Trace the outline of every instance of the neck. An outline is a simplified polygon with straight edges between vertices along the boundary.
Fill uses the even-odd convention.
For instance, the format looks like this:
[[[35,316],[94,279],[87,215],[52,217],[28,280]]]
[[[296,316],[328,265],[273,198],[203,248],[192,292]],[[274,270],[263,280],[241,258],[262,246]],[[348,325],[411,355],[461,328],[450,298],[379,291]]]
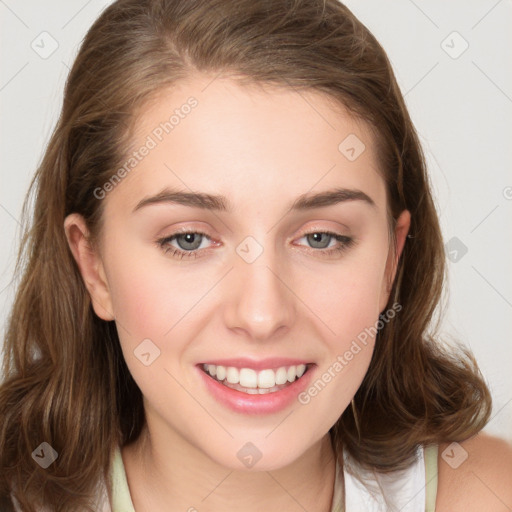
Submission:
[[[170,441],[168,437],[162,442],[150,435],[146,428],[135,442],[121,449],[132,501],[136,512],[195,512],[203,510],[229,512],[286,511],[330,512],[332,506],[335,472],[335,458],[329,434],[313,445],[289,465],[272,471],[239,471],[219,465],[180,437]]]

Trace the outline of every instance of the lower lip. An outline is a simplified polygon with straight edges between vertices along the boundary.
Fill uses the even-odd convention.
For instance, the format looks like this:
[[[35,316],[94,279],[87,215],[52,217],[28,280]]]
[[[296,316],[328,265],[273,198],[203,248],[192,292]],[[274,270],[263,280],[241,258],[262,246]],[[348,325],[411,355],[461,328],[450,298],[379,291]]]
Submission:
[[[271,393],[261,394],[248,394],[225,386],[215,379],[204,372],[201,368],[202,364],[196,367],[208,390],[218,402],[222,403],[233,411],[245,414],[268,414],[277,412],[282,410],[289,406],[308,385],[311,379],[315,365],[312,364],[302,377],[296,380],[285,388]]]

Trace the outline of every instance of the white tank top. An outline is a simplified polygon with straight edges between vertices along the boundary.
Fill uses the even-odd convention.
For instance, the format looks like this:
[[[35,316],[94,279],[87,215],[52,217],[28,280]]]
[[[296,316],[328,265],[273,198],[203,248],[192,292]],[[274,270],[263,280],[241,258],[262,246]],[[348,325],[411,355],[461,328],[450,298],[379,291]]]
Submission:
[[[345,451],[343,458],[344,464],[343,473],[345,492],[345,510],[342,501],[342,489],[343,483],[336,485],[331,512],[435,512],[435,505],[437,490],[437,458],[438,448],[435,444],[425,448],[421,446],[417,449],[415,462],[406,469],[385,474],[374,471],[363,470],[351,456]],[[340,476],[340,469],[337,463],[336,468],[336,482]]]

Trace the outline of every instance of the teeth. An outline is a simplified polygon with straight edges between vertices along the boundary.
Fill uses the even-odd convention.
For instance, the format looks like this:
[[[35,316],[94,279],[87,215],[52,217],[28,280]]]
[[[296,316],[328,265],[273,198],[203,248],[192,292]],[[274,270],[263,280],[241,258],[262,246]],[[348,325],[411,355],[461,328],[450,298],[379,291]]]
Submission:
[[[256,388],[258,383],[258,374],[255,370],[246,368],[241,368],[239,376],[239,384],[244,387],[249,388]]]
[[[287,376],[287,371],[285,367],[282,367],[278,369],[276,373],[275,378],[276,385],[281,385],[286,383],[288,379]]]
[[[268,370],[263,370],[258,373],[258,387],[266,389],[271,388],[275,386],[275,372],[270,369],[266,369]]]
[[[226,370],[226,378],[229,383],[235,384],[239,383],[239,371],[237,368],[233,367],[228,367]]]
[[[247,388],[249,394],[262,394],[275,391],[284,385],[293,382],[304,374],[306,370],[306,364],[295,365],[287,367],[281,367],[276,370],[270,369],[266,369],[259,371],[249,368],[226,367],[221,365],[203,364],[203,370],[220,382],[226,381],[224,384],[237,389],[236,386],[240,388]]]
[[[207,365],[207,370],[212,377],[216,377],[218,381],[222,381],[225,379],[226,375],[226,369],[224,366],[220,366],[216,367],[216,365]]]

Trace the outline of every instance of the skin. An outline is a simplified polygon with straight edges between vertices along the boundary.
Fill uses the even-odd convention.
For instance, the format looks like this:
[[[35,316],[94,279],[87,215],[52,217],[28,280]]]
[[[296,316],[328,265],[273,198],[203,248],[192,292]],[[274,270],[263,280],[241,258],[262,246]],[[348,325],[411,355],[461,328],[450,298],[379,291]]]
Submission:
[[[438,470],[438,487],[436,505],[436,512],[465,512],[469,511],[490,512],[510,512],[512,508],[512,446],[507,442],[483,432],[461,443],[456,452],[449,448],[450,443],[441,443],[439,447]],[[459,467],[451,467],[442,456],[443,452],[451,455],[455,453],[459,454],[461,449],[467,453],[467,458]]]
[[[250,416],[227,409],[205,390],[194,366],[199,362],[225,357],[297,357],[316,364],[313,381],[326,371],[364,329],[374,325],[385,306],[410,224],[409,211],[402,212],[395,227],[396,254],[391,251],[386,210],[386,191],[374,149],[375,143],[368,126],[355,120],[321,93],[238,85],[233,79],[198,76],[162,92],[144,109],[138,122],[133,147],[141,148],[150,133],[193,95],[199,104],[106,196],[103,228],[97,248],[87,243],[88,229],[81,216],[72,213],[65,222],[66,235],[91,297],[95,313],[104,320],[115,320],[125,360],[143,395],[148,428],[137,441],[121,449],[132,500],[137,512],[183,511],[194,507],[202,511],[327,511],[331,509],[335,465],[328,432],[351,401],[368,368],[373,349],[373,338],[317,396],[304,405],[297,402],[278,413]],[[141,200],[159,193],[164,187],[223,195],[233,204],[233,212],[216,212],[170,203],[159,203],[132,211]],[[361,190],[374,200],[375,207],[355,199],[305,212],[289,212],[289,205],[300,195],[329,190],[336,186]],[[175,258],[154,241],[175,234],[179,227],[205,233],[195,258]],[[329,248],[343,245],[332,237],[322,245],[305,235],[328,231],[353,238],[354,244],[342,252],[321,256]],[[349,161],[337,148],[349,134],[355,134],[367,147],[355,161]],[[235,250],[248,235],[256,239],[264,251],[253,263],[247,263]],[[147,367],[133,354],[142,340],[149,338],[160,350],[160,356]],[[245,468],[236,454],[248,440],[263,454],[252,469]],[[184,238],[166,244],[185,252],[187,245]]]

